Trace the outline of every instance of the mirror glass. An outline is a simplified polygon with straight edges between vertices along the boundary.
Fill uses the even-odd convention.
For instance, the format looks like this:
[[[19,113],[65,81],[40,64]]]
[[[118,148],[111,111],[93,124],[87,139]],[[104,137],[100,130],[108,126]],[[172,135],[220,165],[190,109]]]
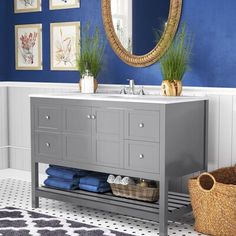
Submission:
[[[129,52],[133,55],[139,56],[144,55],[148,53],[154,49],[158,43],[165,29],[168,19],[170,7],[170,0],[111,0],[111,10],[112,20],[115,32],[123,47]]]

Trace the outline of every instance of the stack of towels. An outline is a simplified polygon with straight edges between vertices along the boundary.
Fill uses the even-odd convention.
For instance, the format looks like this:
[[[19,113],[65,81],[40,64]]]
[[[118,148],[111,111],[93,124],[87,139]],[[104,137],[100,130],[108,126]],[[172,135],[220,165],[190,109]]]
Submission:
[[[80,178],[79,188],[83,190],[85,190],[93,192],[103,193],[111,191],[109,183],[107,181],[108,175],[106,174],[97,173],[93,173],[89,175],[84,177]]]
[[[113,175],[109,175],[107,181],[110,184],[114,184],[129,185],[135,185],[135,182],[132,178],[128,177],[123,177],[123,178],[120,176],[116,176],[116,177]]]
[[[48,178],[44,181],[45,186],[62,189],[65,190],[73,190],[80,189],[89,191],[94,192],[102,193],[110,191],[110,185],[106,182],[108,175],[103,174],[95,172],[88,171],[70,168],[63,167],[52,165],[50,165],[46,172],[48,174]]]
[[[46,172],[48,174],[48,178],[44,181],[44,184],[49,187],[59,188],[60,189],[71,190],[78,189],[79,187],[80,178],[89,174],[89,172],[88,171],[80,170],[69,168],[51,165],[50,165]]]

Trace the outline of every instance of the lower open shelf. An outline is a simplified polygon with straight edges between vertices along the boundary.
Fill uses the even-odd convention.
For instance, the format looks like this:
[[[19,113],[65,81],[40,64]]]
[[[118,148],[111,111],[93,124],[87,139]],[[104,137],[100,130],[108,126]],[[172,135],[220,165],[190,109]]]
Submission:
[[[76,190],[68,191],[51,188],[42,186],[36,189],[36,196],[41,197],[53,199],[61,201],[69,202],[84,206],[106,211],[115,212],[125,215],[156,221],[158,221],[159,217],[159,202],[152,203],[129,199],[115,196],[111,193],[105,193],[105,194],[89,192],[82,190]],[[168,220],[175,220],[184,214],[191,211],[190,199],[188,195],[174,192],[168,192]]]

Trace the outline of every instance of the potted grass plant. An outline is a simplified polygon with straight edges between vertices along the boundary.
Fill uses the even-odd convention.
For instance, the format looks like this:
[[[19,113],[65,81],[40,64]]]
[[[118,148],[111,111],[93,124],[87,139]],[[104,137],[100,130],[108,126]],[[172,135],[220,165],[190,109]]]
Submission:
[[[80,53],[77,58],[77,68],[80,72],[81,76],[80,83],[80,90],[81,88],[81,80],[88,72],[94,79],[94,91],[95,93],[98,86],[97,77],[102,68],[103,59],[105,46],[105,43],[100,33],[100,31],[98,27],[97,26],[93,32],[91,32],[90,27],[90,23],[87,23],[85,27],[84,27],[82,31],[82,35],[80,43]]]
[[[186,24],[182,24],[180,31],[177,34],[175,39],[166,53],[160,60],[161,69],[163,80],[161,87],[163,95],[168,96],[180,96],[182,92],[182,80],[185,73],[189,68],[190,59],[192,47],[192,36],[186,32]]]

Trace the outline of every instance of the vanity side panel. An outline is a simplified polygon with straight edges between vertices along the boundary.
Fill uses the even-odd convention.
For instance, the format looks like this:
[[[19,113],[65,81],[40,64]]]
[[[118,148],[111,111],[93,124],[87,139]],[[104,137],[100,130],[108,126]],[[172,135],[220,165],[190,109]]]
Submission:
[[[166,105],[166,122],[165,126],[166,130],[166,141],[165,145],[166,161],[166,170],[168,176],[183,176],[194,172],[201,171],[205,169],[205,160],[206,156],[205,149],[205,136],[206,134],[205,129],[206,105],[206,101],[198,101],[196,102],[182,103]]]

